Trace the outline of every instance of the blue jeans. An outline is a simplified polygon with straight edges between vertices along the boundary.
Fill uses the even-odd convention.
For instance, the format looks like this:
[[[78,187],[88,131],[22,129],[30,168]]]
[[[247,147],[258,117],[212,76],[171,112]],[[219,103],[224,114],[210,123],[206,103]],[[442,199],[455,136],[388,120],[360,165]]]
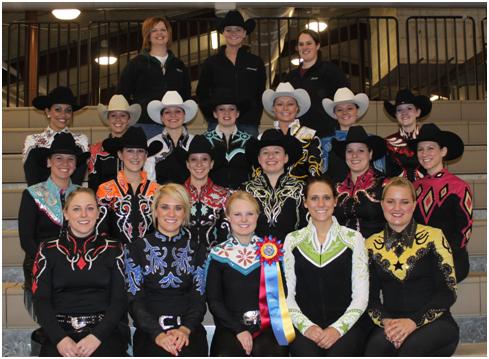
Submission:
[[[148,140],[157,135],[162,133],[164,127],[163,125],[159,125],[155,123],[154,124],[142,123],[137,123],[133,126],[142,128]]]

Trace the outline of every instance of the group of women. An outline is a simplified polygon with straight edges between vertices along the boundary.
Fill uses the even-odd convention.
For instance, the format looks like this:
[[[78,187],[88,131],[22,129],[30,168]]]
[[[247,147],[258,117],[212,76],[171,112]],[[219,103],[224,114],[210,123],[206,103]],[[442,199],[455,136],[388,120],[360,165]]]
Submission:
[[[294,88],[292,80],[262,93],[260,101],[213,85],[220,62],[230,60],[229,66],[257,61],[238,46],[254,25],[231,10],[220,25],[229,47],[207,64],[207,88],[197,90],[206,100],[200,103],[217,122],[202,135],[191,135],[185,125],[194,118],[199,108],[183,89],[173,88],[172,83],[181,85],[182,65],[168,49],[172,31],[167,20],[148,19],[143,26],[144,50],[122,73],[128,93],[163,80],[168,86],[161,100],[151,98],[150,93],[114,95],[107,106],[99,104],[99,115],[111,130],[108,139],[89,147],[85,136],[73,134],[67,127],[79,105],[68,88],[59,88],[34,100],[34,106],[46,112],[49,124],[43,133],[27,137],[24,151],[26,178],[36,177],[23,194],[19,215],[19,236],[25,253],[26,304],[42,327],[33,334],[40,343],[42,356],[124,356],[130,341],[128,312],[136,328],[132,348],[135,356],[207,356],[209,350],[203,320],[207,305],[214,318],[215,330],[209,351],[212,356],[432,356],[453,354],[458,343],[459,330],[449,311],[456,298],[456,284],[469,274],[467,247],[472,224],[472,200],[469,185],[443,168],[443,161],[462,156],[464,145],[458,136],[429,123],[419,128],[416,120],[429,114],[432,102],[407,90],[399,91],[394,104],[385,101],[386,112],[399,121],[400,131],[385,139],[369,134],[355,122],[368,110],[368,96],[341,87],[322,101],[323,111],[307,122],[300,117],[317,108],[317,96],[325,91],[319,81],[313,88]],[[300,34],[298,47],[305,60],[291,79],[302,81],[314,71],[323,82],[333,67],[316,59],[320,42],[309,29]],[[275,119],[274,126],[255,137],[249,126],[237,126],[244,113],[262,107]],[[88,163],[88,188],[80,187]],[[138,78],[143,71],[152,71],[156,77]],[[260,69],[251,71],[258,78]],[[334,133],[323,128],[336,128]]]

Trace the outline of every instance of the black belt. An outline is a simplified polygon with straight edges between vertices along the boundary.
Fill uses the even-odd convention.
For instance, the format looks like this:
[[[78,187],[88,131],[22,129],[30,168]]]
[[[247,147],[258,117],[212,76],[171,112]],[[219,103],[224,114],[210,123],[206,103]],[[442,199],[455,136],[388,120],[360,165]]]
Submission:
[[[56,317],[59,325],[64,329],[68,331],[81,332],[86,331],[94,327],[100,323],[104,318],[104,313],[100,313],[96,314],[79,315],[57,314]]]
[[[181,326],[181,318],[180,316],[168,315],[160,315],[158,319],[158,321],[162,329],[163,330],[167,330]]]

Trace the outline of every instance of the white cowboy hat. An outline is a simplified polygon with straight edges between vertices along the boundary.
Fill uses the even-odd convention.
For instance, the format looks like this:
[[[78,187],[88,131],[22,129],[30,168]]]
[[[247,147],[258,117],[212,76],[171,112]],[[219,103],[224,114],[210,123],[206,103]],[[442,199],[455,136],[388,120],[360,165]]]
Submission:
[[[163,97],[161,101],[154,100],[150,102],[147,107],[147,111],[150,118],[155,122],[162,125],[161,118],[161,111],[165,108],[174,106],[182,109],[185,113],[185,118],[184,123],[191,121],[197,113],[198,109],[196,102],[192,100],[188,100],[184,102],[182,98],[177,91],[167,91]]]
[[[338,89],[335,93],[334,100],[325,97],[322,101],[322,105],[327,114],[332,118],[337,119],[337,117],[334,112],[335,106],[339,104],[346,103],[353,103],[358,106],[357,117],[359,118],[363,116],[367,110],[369,103],[369,99],[367,95],[363,93],[358,93],[356,96],[348,87],[344,87]]]
[[[306,90],[302,89],[294,89],[292,85],[288,82],[283,83],[279,83],[275,91],[271,89],[264,91],[262,98],[262,102],[265,110],[272,116],[274,116],[273,106],[274,100],[278,97],[286,96],[294,98],[298,104],[299,110],[297,117],[299,117],[306,113],[309,109],[311,105],[310,98]]]
[[[128,127],[132,126],[137,122],[141,114],[141,105],[137,104],[130,105],[123,95],[113,95],[109,102],[108,106],[101,104],[98,105],[97,110],[102,121],[106,124],[108,124],[108,113],[111,111],[123,111],[129,113],[130,119],[129,117]]]

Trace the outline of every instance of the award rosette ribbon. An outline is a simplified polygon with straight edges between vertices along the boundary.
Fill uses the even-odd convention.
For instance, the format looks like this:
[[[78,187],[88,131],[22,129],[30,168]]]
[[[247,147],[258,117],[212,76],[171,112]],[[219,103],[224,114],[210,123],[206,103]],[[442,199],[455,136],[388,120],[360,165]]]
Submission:
[[[295,333],[286,302],[283,280],[279,263],[282,259],[283,255],[282,243],[274,237],[267,236],[257,241],[257,255],[261,265],[259,300],[259,308],[261,320],[260,332],[261,331],[271,325],[273,331],[279,345],[286,346],[295,339]]]

